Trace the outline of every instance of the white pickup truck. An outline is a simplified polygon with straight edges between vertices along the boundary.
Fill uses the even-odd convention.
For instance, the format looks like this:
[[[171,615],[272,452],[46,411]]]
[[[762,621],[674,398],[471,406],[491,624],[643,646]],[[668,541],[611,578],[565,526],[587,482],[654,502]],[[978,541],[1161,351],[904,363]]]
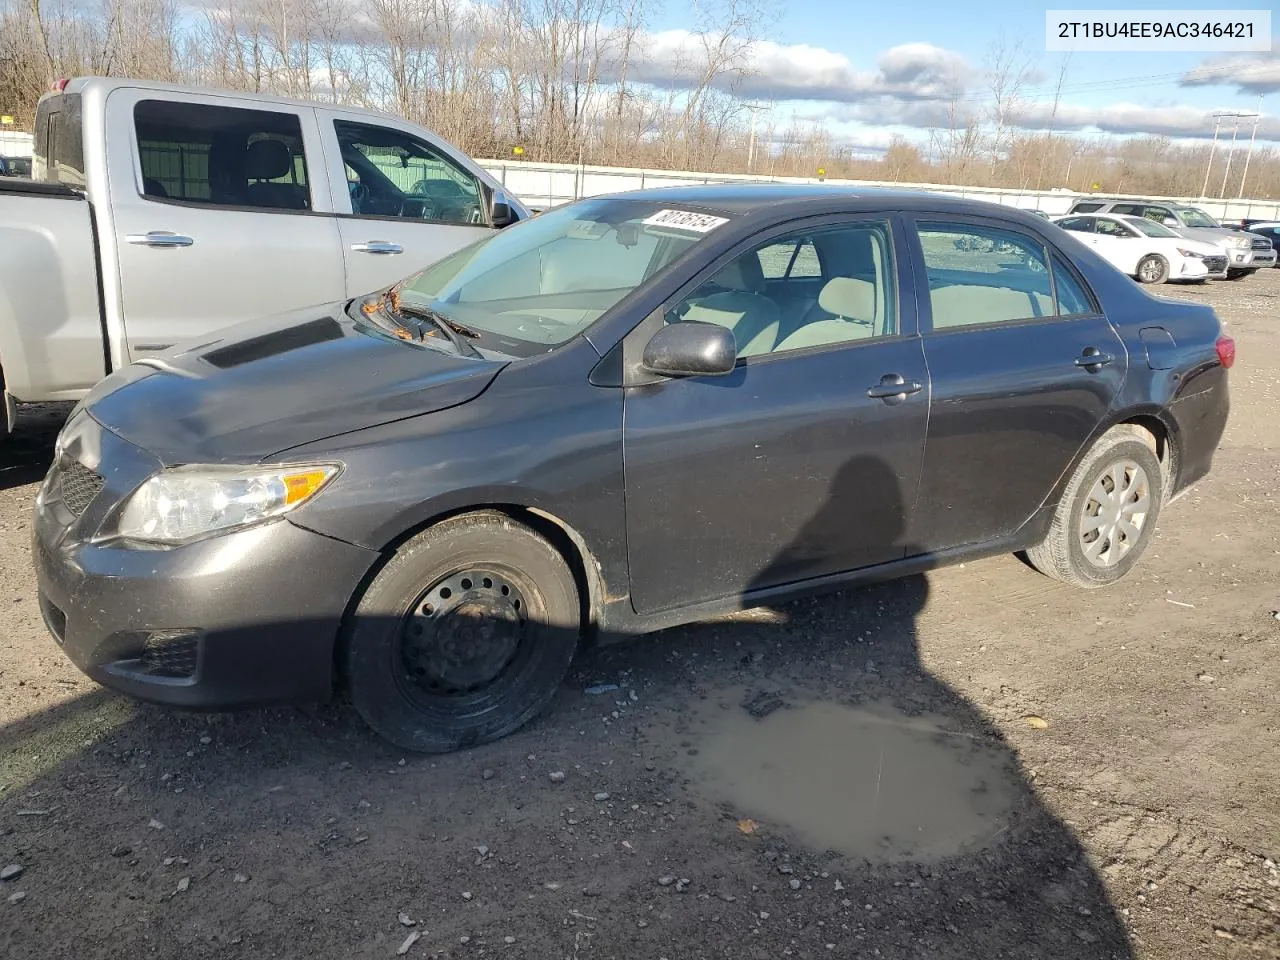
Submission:
[[[0,363],[5,391],[0,435],[11,429],[18,402],[77,400],[106,374],[138,358],[242,320],[363,295],[384,287],[486,234],[531,214],[470,158],[429,131],[387,115],[274,97],[200,90],[140,81],[84,78],[59,82],[37,104],[33,180],[0,178]]]

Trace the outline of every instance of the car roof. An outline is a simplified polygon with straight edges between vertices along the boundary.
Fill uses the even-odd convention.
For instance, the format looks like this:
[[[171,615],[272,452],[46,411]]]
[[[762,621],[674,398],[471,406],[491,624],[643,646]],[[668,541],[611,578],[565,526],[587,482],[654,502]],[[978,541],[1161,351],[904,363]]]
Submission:
[[[688,205],[735,216],[767,211],[772,215],[856,211],[869,209],[993,215],[997,213],[1012,220],[1044,223],[1043,219],[1021,209],[992,202],[957,197],[937,192],[824,184],[753,182],[738,182],[687,186],[661,187],[596,196],[589,199],[624,199]]]

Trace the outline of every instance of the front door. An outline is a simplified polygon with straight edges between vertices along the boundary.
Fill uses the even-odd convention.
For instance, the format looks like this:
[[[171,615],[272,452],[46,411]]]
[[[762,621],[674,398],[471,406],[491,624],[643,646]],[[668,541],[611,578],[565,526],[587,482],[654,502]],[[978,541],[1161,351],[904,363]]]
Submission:
[[[337,153],[330,161],[332,183],[346,185],[346,193],[335,197],[349,296],[361,296],[401,280],[492,232],[479,179],[441,144],[430,143],[420,135],[387,123],[371,123],[365,118],[322,109],[320,122],[331,130]]]
[[[852,220],[794,231],[750,247],[723,266],[666,314],[665,322],[696,320],[730,326],[738,343],[739,363],[729,376],[672,379],[627,389],[624,411],[624,451],[628,548],[633,605],[641,614],[727,597],[898,559],[909,549],[904,535],[915,500],[929,404],[928,379],[915,326],[915,304],[910,285],[898,283],[897,266],[907,258],[899,222],[889,217]],[[787,249],[811,251],[816,266],[799,271],[797,289],[788,291],[774,260]],[[823,279],[815,298],[807,295],[815,268]],[[631,335],[651,336],[646,323]]]
[[[927,278],[928,298],[922,296],[921,321],[933,392],[914,540],[923,553],[987,541],[1012,533],[1034,514],[1108,413],[1126,376],[1126,348],[1075,271],[1035,235],[977,219],[919,216],[918,275]]]
[[[111,187],[111,235],[119,270],[119,295],[127,348],[112,357],[116,365],[243,320],[341,300],[343,292],[341,256],[312,109],[277,106],[249,109],[240,100],[201,96],[200,103],[178,94],[122,89],[112,92],[107,105],[112,129],[135,133],[107,141]]]

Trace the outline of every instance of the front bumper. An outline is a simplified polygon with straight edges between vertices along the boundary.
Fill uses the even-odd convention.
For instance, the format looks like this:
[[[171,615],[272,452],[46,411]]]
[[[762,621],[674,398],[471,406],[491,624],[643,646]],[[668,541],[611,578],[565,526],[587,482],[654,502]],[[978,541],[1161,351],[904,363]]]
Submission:
[[[81,414],[64,434],[65,452],[51,470],[36,507],[32,546],[42,615],[56,641],[76,666],[96,681],[142,699],[184,707],[208,709],[325,698],[331,693],[334,646],[348,601],[377,556],[372,551],[313,533],[283,519],[174,548],[151,549],[93,540],[92,535],[129,492],[159,465],[147,455]],[[82,482],[67,487],[58,480],[69,463],[80,463],[103,480],[98,493],[87,497]]]

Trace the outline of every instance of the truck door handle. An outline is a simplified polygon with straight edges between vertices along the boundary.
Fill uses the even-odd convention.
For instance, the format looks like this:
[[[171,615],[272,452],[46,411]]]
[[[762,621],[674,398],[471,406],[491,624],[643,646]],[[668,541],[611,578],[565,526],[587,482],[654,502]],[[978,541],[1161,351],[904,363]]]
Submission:
[[[1085,368],[1091,372],[1095,372],[1103,366],[1112,362],[1114,359],[1111,355],[1103,353],[1095,347],[1088,347],[1074,361],[1075,365]]]
[[[157,248],[176,247],[190,247],[194,242],[191,237],[177,234],[170,231],[150,231],[144,234],[130,234],[125,237],[126,241],[131,244],[148,246]]]
[[[908,382],[899,374],[886,374],[881,378],[880,382],[867,390],[867,396],[874,399],[880,399],[891,402],[903,399],[907,396],[922,391],[922,385],[918,382],[912,381]]]
[[[351,251],[374,254],[391,255],[403,253],[403,246],[393,242],[376,240],[351,244]]]

